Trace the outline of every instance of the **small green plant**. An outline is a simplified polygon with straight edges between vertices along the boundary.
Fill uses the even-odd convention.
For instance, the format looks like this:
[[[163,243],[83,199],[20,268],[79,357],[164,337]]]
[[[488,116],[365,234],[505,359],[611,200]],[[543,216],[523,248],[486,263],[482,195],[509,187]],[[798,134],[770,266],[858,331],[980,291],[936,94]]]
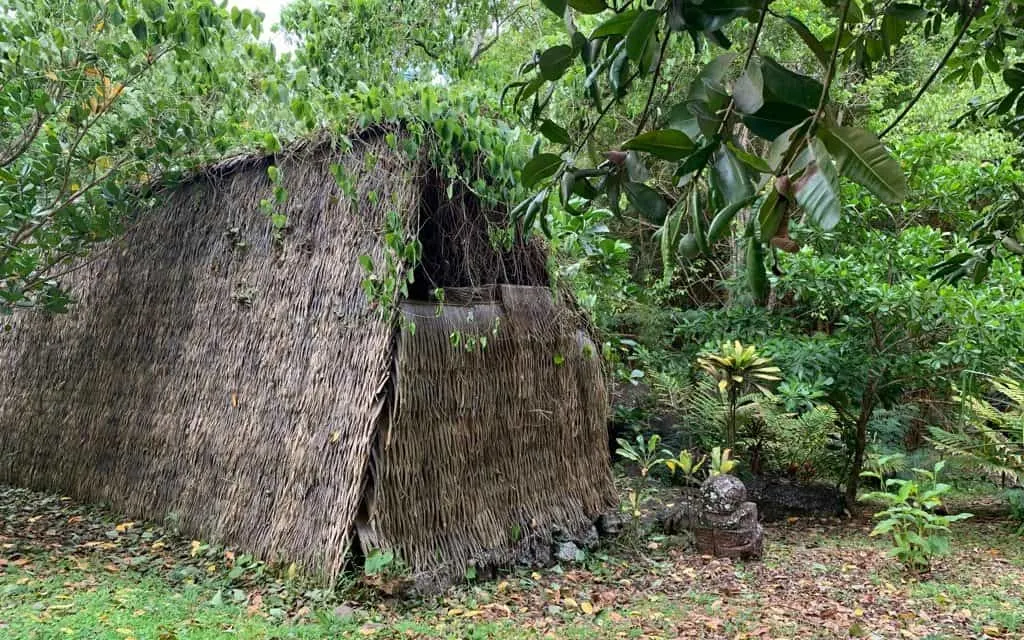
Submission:
[[[635,444],[623,438],[617,438],[618,447],[617,452],[619,456],[636,464],[640,473],[628,494],[628,506],[631,522],[631,531],[636,538],[640,534],[641,505],[648,486],[651,469],[666,463],[659,448],[661,437],[656,433],[647,438],[642,435],[636,436]]]
[[[739,462],[731,457],[731,449],[727,448],[723,450],[719,447],[714,447],[711,452],[709,469],[708,467],[709,476],[715,476],[729,473],[738,467]]]
[[[754,346],[745,346],[737,340],[731,344],[727,343],[723,344],[717,353],[706,353],[697,359],[698,365],[715,380],[718,391],[726,404],[726,411],[724,436],[727,446],[734,447],[737,439],[738,425],[738,415],[742,399],[752,391],[757,391],[770,397],[771,392],[767,385],[780,380],[780,369],[772,364],[771,359],[759,356]]]
[[[700,459],[696,460],[694,455],[688,450],[684,449],[675,456],[667,449],[662,452],[670,457],[664,459],[663,463],[674,476],[677,471],[682,474],[687,484],[697,484],[696,474],[703,466],[707,460],[707,456],[702,455]]]
[[[891,538],[893,547],[890,553],[899,560],[906,570],[915,573],[925,573],[929,571],[934,557],[949,552],[949,525],[954,522],[970,518],[972,514],[941,515],[937,512],[942,505],[942,497],[952,489],[950,485],[939,482],[939,476],[945,464],[942,460],[930,470],[913,468],[914,479],[884,478],[880,469],[865,471],[860,475],[877,479],[885,489],[864,494],[860,500],[881,502],[886,508],[873,516],[880,521],[869,535],[876,536],[888,534]],[[891,463],[889,455],[879,461],[881,466]]]
[[[288,198],[288,193],[283,185],[279,169],[276,165],[272,165],[267,168],[267,176],[273,186],[273,199],[261,199],[260,208],[271,221],[273,229],[273,239],[275,246],[279,247],[283,241],[284,232],[290,222],[283,208]]]
[[[393,550],[372,549],[366,557],[364,563],[364,574],[367,576],[375,576],[382,575],[389,572],[396,567],[397,559]]]
[[[1007,491],[1006,497],[1010,510],[1010,517],[1020,525],[1016,531],[1017,535],[1024,535],[1024,489],[1017,488]]]

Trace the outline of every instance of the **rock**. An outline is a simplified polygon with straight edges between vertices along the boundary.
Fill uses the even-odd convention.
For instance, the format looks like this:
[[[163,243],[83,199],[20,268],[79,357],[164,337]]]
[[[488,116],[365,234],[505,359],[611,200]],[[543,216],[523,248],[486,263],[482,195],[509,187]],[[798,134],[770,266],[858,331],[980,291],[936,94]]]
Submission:
[[[750,499],[757,503],[762,518],[769,522],[783,520],[789,517],[838,517],[844,514],[845,505],[842,493],[833,486],[822,484],[805,484],[783,479],[773,479],[760,477],[752,480],[749,487]]]
[[[554,555],[555,559],[561,562],[576,562],[581,549],[574,543],[570,541],[566,542],[558,543],[555,547]]]
[[[340,619],[345,619],[350,618],[355,615],[356,611],[354,608],[345,604],[342,604],[334,608],[333,614]]]
[[[587,550],[591,550],[597,547],[600,543],[600,539],[597,527],[595,525],[591,525],[583,530],[576,538],[574,541],[577,545]]]
[[[618,535],[622,531],[623,521],[622,516],[616,512],[609,512],[600,515],[595,522],[596,530],[600,536],[611,537]]]

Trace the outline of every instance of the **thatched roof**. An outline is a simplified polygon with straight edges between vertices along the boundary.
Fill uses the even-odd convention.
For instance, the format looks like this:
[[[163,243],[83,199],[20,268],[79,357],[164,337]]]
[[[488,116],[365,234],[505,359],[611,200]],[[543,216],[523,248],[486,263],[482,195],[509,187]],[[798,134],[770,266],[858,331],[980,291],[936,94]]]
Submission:
[[[0,337],[0,354],[10,375],[0,378],[0,482],[61,491],[88,500],[107,501],[134,517],[160,519],[170,515],[186,533],[246,548],[266,559],[289,561],[333,577],[342,568],[361,506],[373,523],[364,541],[397,548],[415,568],[449,565],[512,545],[509,522],[580,521],[597,513],[612,498],[604,424],[606,399],[599,366],[577,319],[531,292],[528,302],[510,300],[512,294],[548,284],[542,249],[518,242],[509,252],[493,250],[487,224],[504,220],[504,209],[483,204],[463,187],[446,183],[424,160],[393,148],[378,128],[356,137],[353,149],[340,149],[327,140],[273,157],[253,156],[222,163],[186,181],[128,232],[71,275],[70,287],[80,300],[66,316],[17,316],[14,329]],[[396,211],[420,234],[425,254],[410,295],[421,298],[435,286],[510,285],[464,318],[465,306],[406,303],[400,310],[418,329],[397,334],[394,322],[371,305],[363,289],[362,254],[381,267],[386,261],[382,236],[388,214]],[[273,197],[265,169],[272,162],[280,168],[290,226],[281,242],[276,241],[259,202]],[[451,331],[474,331],[498,316],[508,320],[479,354],[451,348]],[[350,199],[341,193],[330,171],[333,163],[354,179],[357,195]],[[561,365],[544,367],[553,350],[561,354]],[[369,480],[372,500],[363,505]]]

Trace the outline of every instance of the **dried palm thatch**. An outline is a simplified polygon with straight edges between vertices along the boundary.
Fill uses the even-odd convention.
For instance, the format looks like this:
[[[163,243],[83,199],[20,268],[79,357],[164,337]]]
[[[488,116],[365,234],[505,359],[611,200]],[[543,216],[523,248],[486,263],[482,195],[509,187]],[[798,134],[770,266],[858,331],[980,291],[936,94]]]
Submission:
[[[375,548],[400,548],[410,565],[438,570],[442,576],[461,575],[468,557],[484,565],[504,564],[515,558],[519,544],[529,547],[557,526],[577,531],[608,506],[610,487],[606,484],[607,446],[597,446],[605,436],[606,399],[596,347],[570,312],[556,305],[548,288],[500,285],[491,300],[441,306],[411,302],[402,305],[403,329],[398,340],[393,404],[380,431],[373,475],[375,489],[368,503],[368,543]]]
[[[493,250],[487,229],[505,214],[460,190],[448,201],[447,186],[427,163],[388,144],[380,128],[356,137],[354,147],[339,148],[329,140],[299,146],[275,157],[244,157],[212,167],[170,192],[158,208],[142,216],[128,234],[73,271],[69,285],[80,300],[67,315],[16,317],[12,330],[0,336],[0,355],[9,374],[0,379],[0,481],[105,501],[137,518],[173,517],[186,534],[231,544],[273,561],[290,561],[332,579],[342,569],[361,512],[363,545],[393,548],[416,571],[463,565],[472,559],[509,560],[520,535],[541,535],[546,526],[573,526],[597,514],[613,497],[604,428],[607,401],[597,356],[579,320],[551,300],[542,249],[521,242],[505,252]],[[389,213],[398,212],[419,236],[425,251],[411,296],[423,298],[433,287],[477,286],[455,291],[439,314],[435,304],[404,302],[398,323],[373,308],[362,287],[361,255],[384,264],[385,244],[380,240]],[[276,241],[260,200],[273,198],[266,168],[274,162],[289,195],[285,208],[291,226]],[[473,334],[499,323],[484,349],[454,348],[452,334]],[[342,194],[331,172],[335,164],[355,181],[356,194]],[[459,304],[459,291],[473,291],[477,304]]]

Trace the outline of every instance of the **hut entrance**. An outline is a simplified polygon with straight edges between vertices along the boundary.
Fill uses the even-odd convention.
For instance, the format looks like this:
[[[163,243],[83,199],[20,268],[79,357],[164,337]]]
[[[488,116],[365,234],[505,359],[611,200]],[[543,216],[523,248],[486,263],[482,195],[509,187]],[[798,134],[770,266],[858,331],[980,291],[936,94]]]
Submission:
[[[434,293],[439,289],[481,287],[488,285],[507,284],[548,287],[549,282],[543,250],[536,243],[511,242],[509,238],[509,221],[507,211],[498,205],[484,203],[461,183],[452,183],[444,179],[435,171],[422,180],[417,219],[418,238],[422,248],[421,259],[409,289],[409,299],[416,301],[433,301],[439,297]]]

